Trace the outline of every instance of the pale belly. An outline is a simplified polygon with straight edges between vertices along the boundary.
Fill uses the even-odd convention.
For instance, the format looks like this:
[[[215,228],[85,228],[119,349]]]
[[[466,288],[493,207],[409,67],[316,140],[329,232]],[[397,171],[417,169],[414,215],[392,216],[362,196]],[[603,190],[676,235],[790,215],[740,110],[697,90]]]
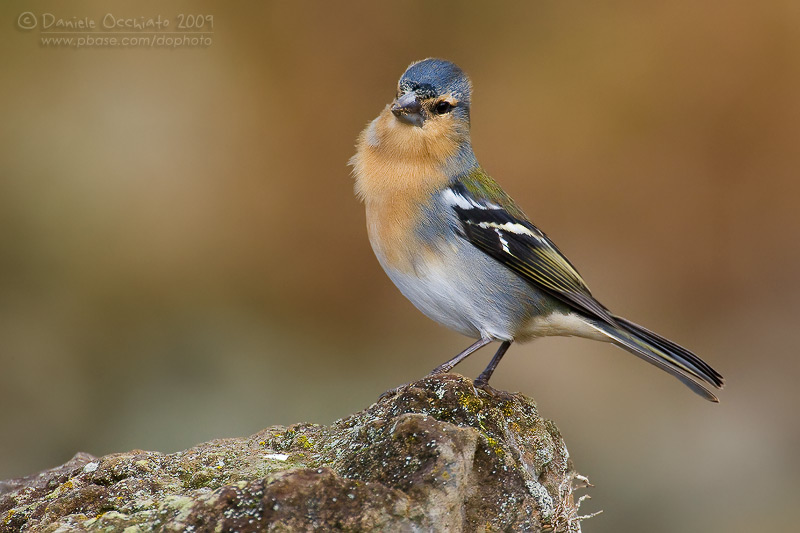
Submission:
[[[401,271],[386,265],[376,250],[376,255],[390,278],[404,295],[426,316],[464,335],[475,338],[486,337],[498,340],[523,340],[536,336],[558,334],[559,319],[545,319],[552,315],[564,316],[564,306],[540,292],[504,266],[467,243],[452,246],[446,253],[439,254],[438,261],[418,264],[410,271]]]

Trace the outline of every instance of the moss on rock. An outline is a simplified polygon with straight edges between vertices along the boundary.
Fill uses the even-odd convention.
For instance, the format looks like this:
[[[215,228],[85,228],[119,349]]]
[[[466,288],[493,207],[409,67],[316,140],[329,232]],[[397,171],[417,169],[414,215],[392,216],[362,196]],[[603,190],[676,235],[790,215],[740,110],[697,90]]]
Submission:
[[[534,402],[522,395],[474,388],[471,381],[458,375],[431,376],[402,387],[362,411],[327,426],[308,424],[271,427],[247,438],[215,440],[172,455],[137,450],[98,458],[80,453],[65,465],[25,478],[0,482],[0,531],[234,531],[243,532],[268,531],[581,531],[573,490],[585,481],[573,471],[567,449],[554,423],[540,418]]]

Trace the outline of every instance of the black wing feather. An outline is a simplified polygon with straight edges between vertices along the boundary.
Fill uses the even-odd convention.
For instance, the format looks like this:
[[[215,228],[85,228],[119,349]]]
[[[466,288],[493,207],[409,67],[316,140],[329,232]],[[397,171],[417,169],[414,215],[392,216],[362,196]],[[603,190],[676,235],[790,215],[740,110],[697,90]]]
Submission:
[[[488,206],[477,206],[469,208],[453,206],[462,226],[463,235],[474,245],[487,254],[508,267],[532,284],[580,312],[613,325],[618,325],[609,311],[593,297],[585,283],[575,268],[545,234],[528,221],[516,218],[503,208]]]

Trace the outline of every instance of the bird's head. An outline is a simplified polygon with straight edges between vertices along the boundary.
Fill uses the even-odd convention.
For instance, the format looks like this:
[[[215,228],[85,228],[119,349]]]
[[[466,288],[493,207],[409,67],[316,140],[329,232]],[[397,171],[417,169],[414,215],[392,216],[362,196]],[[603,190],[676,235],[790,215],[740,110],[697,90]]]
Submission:
[[[397,120],[409,126],[431,130],[431,133],[443,133],[447,130],[469,134],[471,83],[468,77],[456,64],[440,59],[430,58],[411,64],[399,80],[396,97],[390,107],[391,112]]]
[[[440,186],[477,165],[469,136],[471,82],[461,69],[453,63],[439,59],[427,59],[411,64],[398,81],[396,98],[365,129],[359,137],[356,154],[349,162],[353,165],[358,194],[364,198],[385,196],[391,199],[398,190],[422,189],[426,190]]]

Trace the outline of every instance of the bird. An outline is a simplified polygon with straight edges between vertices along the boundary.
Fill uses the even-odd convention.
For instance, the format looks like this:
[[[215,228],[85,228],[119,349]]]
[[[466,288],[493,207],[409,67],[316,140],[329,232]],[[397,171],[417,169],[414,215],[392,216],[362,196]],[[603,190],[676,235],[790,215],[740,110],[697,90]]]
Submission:
[[[548,336],[574,336],[612,343],[676,377],[698,395],[712,402],[720,401],[710,389],[723,389],[723,376],[689,350],[633,322],[612,313],[593,296],[579,272],[545,233],[535,226],[496,181],[480,165],[474,153],[470,135],[472,80],[455,64],[444,59],[430,58],[411,63],[398,81],[395,97],[358,136],[355,155],[350,159],[356,196],[365,204],[368,237],[377,260],[401,293],[429,318],[476,341],[454,357],[434,369],[430,375],[446,373],[477,350],[493,342],[501,343],[486,369],[473,381],[476,387],[484,388],[511,344]]]

